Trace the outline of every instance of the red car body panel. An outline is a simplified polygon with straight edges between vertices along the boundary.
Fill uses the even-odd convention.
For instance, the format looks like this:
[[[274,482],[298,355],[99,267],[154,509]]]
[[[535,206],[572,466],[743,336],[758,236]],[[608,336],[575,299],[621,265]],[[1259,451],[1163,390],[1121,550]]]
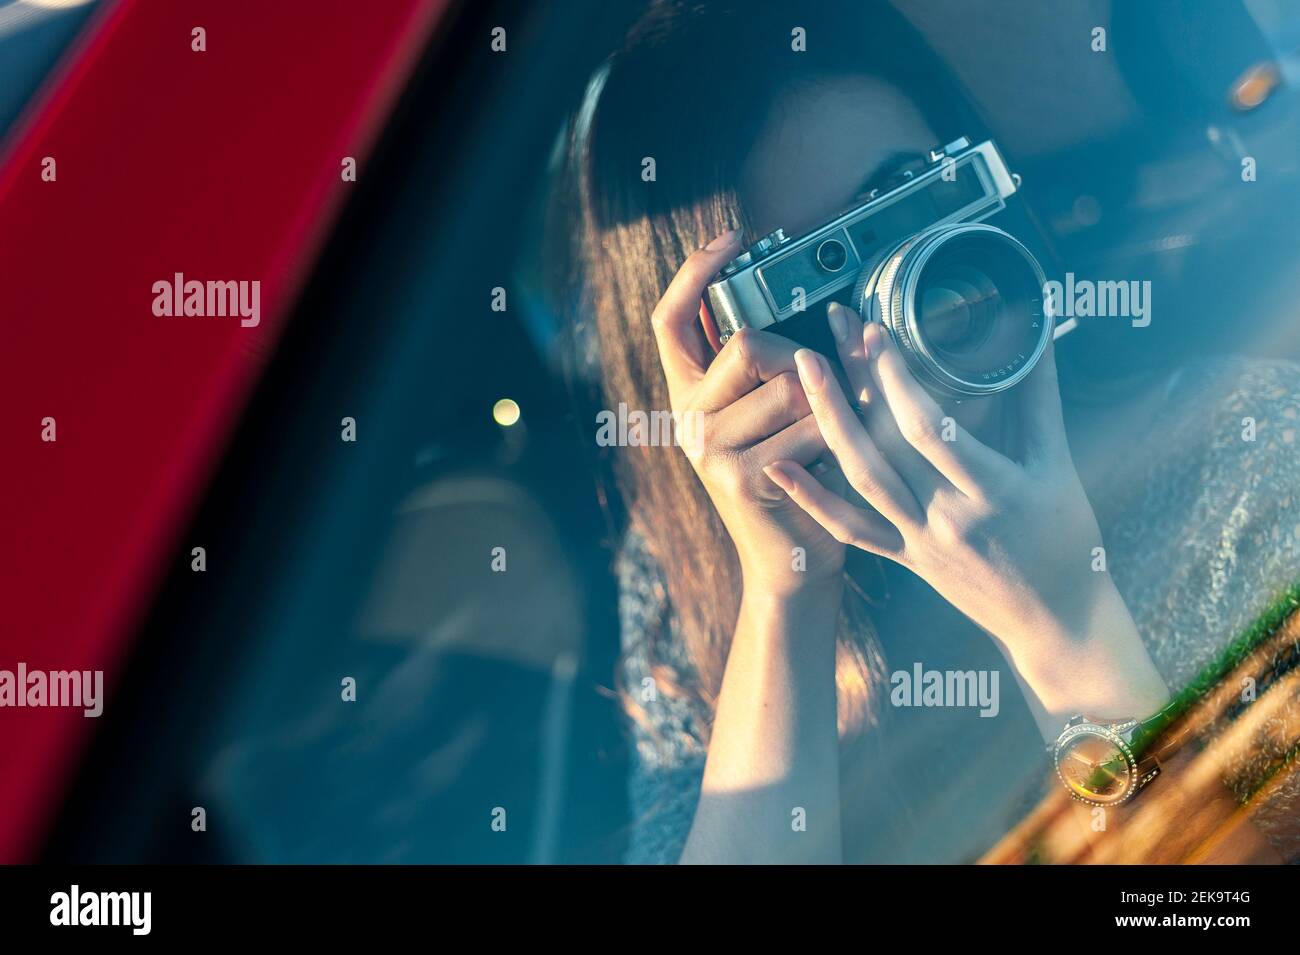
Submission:
[[[344,157],[355,157],[364,177],[364,160],[446,7],[446,0],[275,0],[190,0],[186,3],[120,0],[101,9],[7,138],[0,156],[0,372],[0,425],[3,429],[3,626],[0,630],[0,669],[105,670],[106,713],[134,631],[174,553],[189,554],[189,543],[179,539],[349,188],[340,175]],[[0,862],[22,861],[36,851],[94,723],[77,708],[0,709]],[[244,328],[238,317],[156,317],[151,286],[178,273],[200,281],[261,281],[261,324]],[[42,441],[42,420],[56,421],[57,441]],[[191,49],[195,27],[206,30],[206,52]],[[41,178],[45,156],[56,160],[56,181]],[[221,555],[209,554],[208,573],[221,573]]]

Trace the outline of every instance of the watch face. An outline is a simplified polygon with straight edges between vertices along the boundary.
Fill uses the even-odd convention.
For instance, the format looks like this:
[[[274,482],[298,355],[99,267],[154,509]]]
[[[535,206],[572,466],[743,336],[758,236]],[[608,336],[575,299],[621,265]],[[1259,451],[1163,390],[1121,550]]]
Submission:
[[[1082,726],[1061,740],[1056,751],[1056,767],[1061,778],[1069,790],[1078,798],[1091,803],[1105,805],[1122,801],[1130,795],[1134,779],[1134,764],[1115,739],[1094,728]]]

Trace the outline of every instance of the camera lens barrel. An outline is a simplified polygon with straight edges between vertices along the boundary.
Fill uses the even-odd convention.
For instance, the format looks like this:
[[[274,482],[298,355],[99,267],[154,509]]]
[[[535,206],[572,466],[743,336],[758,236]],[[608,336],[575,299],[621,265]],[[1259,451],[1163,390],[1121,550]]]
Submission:
[[[882,322],[900,348],[913,374],[935,394],[955,398],[977,397],[1007,390],[1028,375],[1048,345],[1054,326],[1043,305],[1045,274],[1032,253],[1009,233],[984,223],[950,223],[927,229],[886,248],[863,268],[852,300],[865,320]]]

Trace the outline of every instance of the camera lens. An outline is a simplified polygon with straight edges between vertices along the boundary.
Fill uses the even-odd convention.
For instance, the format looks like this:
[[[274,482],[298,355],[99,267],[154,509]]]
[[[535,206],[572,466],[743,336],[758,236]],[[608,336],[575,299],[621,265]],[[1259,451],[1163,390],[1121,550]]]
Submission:
[[[936,227],[908,238],[887,250],[863,271],[855,298],[864,315],[882,321],[898,343],[914,374],[934,392],[955,398],[992,394],[1010,387],[1027,375],[1044,351],[1052,331],[1052,323],[1042,307],[1044,276],[1038,263],[1023,245],[999,228],[976,223],[960,223]]]
[[[824,241],[817,247],[816,258],[818,262],[826,271],[834,273],[843,269],[847,261],[847,252],[842,242],[832,238]]]
[[[928,276],[924,285],[918,292],[918,323],[934,346],[949,355],[965,355],[974,353],[987,342],[992,332],[995,317],[1002,302],[998,288],[988,275],[976,267],[963,263],[955,263],[945,272]]]
[[[1012,331],[1025,323],[1021,313],[1026,309],[1031,291],[1020,286],[1015,275],[1000,275],[1001,283],[988,273],[999,273],[998,263],[987,263],[984,267],[958,260],[950,253],[943,261],[933,263],[920,281],[916,295],[917,326],[929,344],[948,359],[971,370],[977,370],[979,366],[1013,358],[1010,353],[1002,357],[1000,346],[1017,345],[1016,336],[994,333]],[[996,326],[996,318],[1003,315],[1002,326]]]

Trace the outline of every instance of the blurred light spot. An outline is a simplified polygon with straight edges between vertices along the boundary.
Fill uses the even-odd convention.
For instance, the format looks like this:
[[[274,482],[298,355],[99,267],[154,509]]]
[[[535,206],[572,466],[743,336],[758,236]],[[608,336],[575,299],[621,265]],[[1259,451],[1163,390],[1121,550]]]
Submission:
[[[1239,110],[1245,111],[1254,109],[1263,103],[1281,83],[1280,72],[1274,63],[1263,63],[1250,68],[1232,87],[1230,98],[1232,105]]]
[[[1095,196],[1083,194],[1076,197],[1072,209],[1073,216],[1079,225],[1085,227],[1095,226],[1100,220],[1102,215],[1101,205]]]
[[[514,425],[520,420],[520,408],[514,400],[507,398],[502,398],[493,405],[493,418],[500,426],[509,427]]]

